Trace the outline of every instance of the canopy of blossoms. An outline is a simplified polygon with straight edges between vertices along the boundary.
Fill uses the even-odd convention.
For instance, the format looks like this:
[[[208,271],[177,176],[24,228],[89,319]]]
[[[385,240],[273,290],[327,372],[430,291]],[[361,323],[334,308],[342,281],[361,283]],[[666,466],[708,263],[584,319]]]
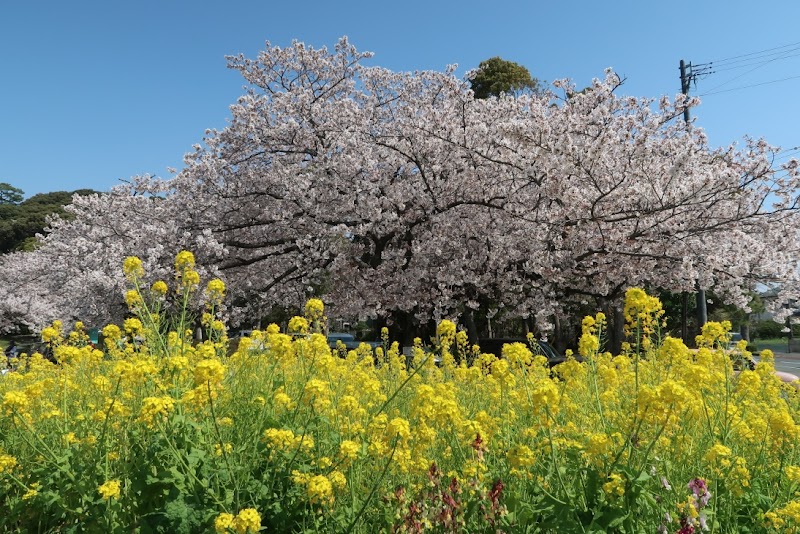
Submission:
[[[188,249],[231,289],[228,310],[234,322],[255,316],[275,305],[300,305],[312,292],[323,293],[332,313],[380,315],[400,311],[422,317],[471,309],[496,310],[537,318],[544,323],[571,301],[592,298],[618,299],[631,285],[682,291],[711,287],[730,302],[746,304],[745,293],[757,283],[783,282],[785,288],[793,287],[798,246],[797,161],[774,165],[775,148],[762,141],[746,140],[742,147],[711,148],[701,129],[683,123],[682,111],[696,102],[681,96],[656,100],[619,96],[621,81],[612,71],[579,92],[568,81],[558,81],[546,92],[475,100],[467,81],[456,77],[452,67],[442,72],[394,72],[367,64],[370,57],[342,39],[332,52],[295,43],[283,48],[269,45],[257,58],[231,57],[228,65],[242,74],[250,87],[231,107],[230,124],[222,131],[210,130],[172,180],[139,177],[108,194],[74,198],[71,220],[55,220],[38,250],[0,257],[0,324],[6,328],[13,324],[40,325],[57,317],[103,323],[124,313],[124,283],[118,268],[125,256],[138,255],[154,278],[168,276],[176,251]]]

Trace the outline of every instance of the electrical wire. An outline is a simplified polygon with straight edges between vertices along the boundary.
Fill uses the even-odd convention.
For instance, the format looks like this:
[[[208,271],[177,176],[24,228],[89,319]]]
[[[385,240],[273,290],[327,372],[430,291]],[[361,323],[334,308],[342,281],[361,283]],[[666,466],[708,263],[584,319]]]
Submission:
[[[750,69],[714,87],[698,96],[708,96],[783,82],[796,79],[800,79],[800,75],[790,76],[782,78],[719,90],[726,85],[774,62],[800,56],[800,41],[758,51],[734,56],[699,64],[689,64],[689,80],[705,77],[715,73],[747,68]],[[773,164],[785,165],[784,160],[796,159],[800,153],[800,146],[789,147],[774,154]]]
[[[800,47],[800,41],[796,42],[776,47],[765,49],[760,51],[743,54],[709,62],[707,64],[720,65],[729,62],[735,63],[735,60],[742,61],[748,61],[758,59],[750,56],[759,56],[764,55],[764,57],[772,55],[778,55],[789,51],[775,52],[775,51],[793,47]],[[750,58],[748,59],[740,59],[742,58]]]
[[[787,148],[780,151],[775,154],[774,160],[777,161],[794,158],[796,154],[800,151],[800,147],[796,146],[796,147]]]
[[[754,87],[771,84],[777,83],[794,79],[800,78],[800,74],[796,76],[793,76],[775,80],[742,86],[716,91],[711,90],[711,91],[703,93],[697,96],[706,96],[739,90]],[[725,84],[720,85],[716,87],[720,87]]]
[[[800,52],[789,55],[785,55],[775,58],[768,60],[749,63],[746,62],[742,64],[734,66],[719,68],[712,65],[714,73],[721,72],[749,67],[754,66],[759,66],[780,59],[786,59],[800,56]],[[790,51],[800,51],[800,46],[799,48]]]
[[[703,96],[725,92],[717,90],[753,72],[779,60],[800,56],[800,41],[780,46],[700,64],[689,66],[693,69],[699,70],[691,76],[699,76],[703,77],[720,72],[745,68],[750,69],[713,87],[699,96]],[[731,89],[732,90],[741,89],[758,85],[757,84]]]
[[[725,86],[732,82],[745,76],[761,68],[762,68],[768,64],[783,58],[779,57],[765,62],[758,65],[747,71],[724,82],[715,86],[708,90],[705,94],[714,94],[715,90]]]

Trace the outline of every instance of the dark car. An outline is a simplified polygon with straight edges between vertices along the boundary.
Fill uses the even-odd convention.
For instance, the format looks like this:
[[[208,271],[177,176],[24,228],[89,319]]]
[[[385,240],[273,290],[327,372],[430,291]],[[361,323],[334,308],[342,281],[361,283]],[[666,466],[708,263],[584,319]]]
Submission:
[[[37,352],[44,353],[47,347],[42,341],[40,336],[34,335],[21,335],[19,336],[15,336],[12,340],[15,345],[17,355],[26,354],[30,355]]]

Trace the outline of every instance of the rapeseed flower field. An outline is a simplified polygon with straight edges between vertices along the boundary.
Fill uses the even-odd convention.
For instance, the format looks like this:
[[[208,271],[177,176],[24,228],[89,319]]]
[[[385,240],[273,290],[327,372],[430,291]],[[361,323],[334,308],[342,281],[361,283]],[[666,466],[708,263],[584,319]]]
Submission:
[[[680,340],[661,336],[662,305],[639,288],[628,291],[625,307],[628,340],[619,356],[603,352],[604,315],[585,318],[578,356],[550,370],[546,359],[521,343],[506,346],[501,357],[481,353],[451,321],[442,321],[430,348],[418,340],[408,361],[384,331],[384,344],[374,352],[367,344],[348,352],[328,348],[323,302],[313,298],[284,333],[274,324],[230,346],[220,314],[227,289],[220,279],[201,285],[191,252],[180,252],[174,281],[148,281],[140,260],[130,257],[124,263],[131,317],[122,324],[104,327],[104,346],[92,347],[81,322],[68,331],[58,321],[41,332],[55,362],[39,354],[23,355],[0,381],[0,525],[3,532],[407,532],[797,532],[800,528],[800,468],[797,391],[776,379],[770,352],[763,352],[755,369],[737,371],[737,360],[750,358],[741,343],[731,355],[726,349],[729,325],[709,322],[692,352]],[[204,328],[206,341],[193,341],[195,324]],[[196,318],[189,312],[198,298],[204,303]]]

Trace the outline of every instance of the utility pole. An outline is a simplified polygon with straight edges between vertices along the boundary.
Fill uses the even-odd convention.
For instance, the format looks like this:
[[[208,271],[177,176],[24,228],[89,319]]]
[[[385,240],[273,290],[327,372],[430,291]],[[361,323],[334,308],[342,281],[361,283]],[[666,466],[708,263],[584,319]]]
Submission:
[[[698,76],[709,74],[710,64],[700,66],[700,69],[695,70],[690,62],[688,66],[682,58],[679,67],[680,68],[681,90],[682,94],[688,96],[691,82],[696,80]],[[696,285],[696,312],[699,331],[707,322],[707,304],[705,290],[701,288],[698,281]],[[684,337],[688,337],[688,332],[686,332],[686,319],[688,315],[688,295],[684,293],[683,300],[684,325],[682,329]],[[684,109],[684,120],[688,127],[690,120],[689,109],[687,105]]]
[[[681,58],[679,67],[680,69],[681,86],[681,90],[682,94],[688,96],[690,85],[692,77],[690,72],[687,76],[686,62]],[[684,111],[684,121],[688,124],[690,120],[689,108],[685,106]],[[689,64],[689,68],[691,71],[691,64]]]

